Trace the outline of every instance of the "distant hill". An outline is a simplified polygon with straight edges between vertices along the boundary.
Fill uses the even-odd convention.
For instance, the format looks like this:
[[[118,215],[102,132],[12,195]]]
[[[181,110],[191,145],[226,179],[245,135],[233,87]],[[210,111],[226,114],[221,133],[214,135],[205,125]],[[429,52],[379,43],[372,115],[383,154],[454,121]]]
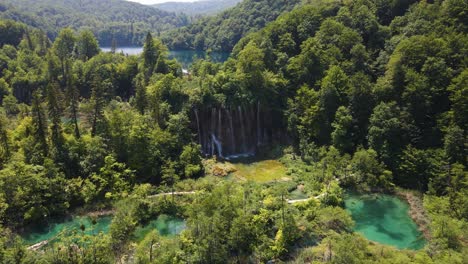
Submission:
[[[97,37],[101,45],[110,45],[114,37],[119,46],[141,44],[144,37],[148,31],[158,34],[164,31],[187,25],[189,22],[187,16],[183,14],[177,14],[161,10],[136,3],[119,0],[0,0],[0,17],[15,20],[44,30],[48,35],[52,39],[56,37],[61,28],[66,27],[70,27],[77,30],[82,29],[91,29]]]
[[[218,51],[231,51],[235,44],[244,36],[250,32],[254,32],[264,27],[268,23],[276,19],[280,14],[291,10],[302,1],[300,0],[244,0],[237,5],[225,11],[214,16],[201,18],[194,23],[188,26],[168,32],[162,35],[163,42],[172,49],[184,49],[205,50],[210,49]]]
[[[191,16],[202,15],[212,15],[218,13],[236,5],[243,0],[205,0],[207,1],[187,2],[169,2],[158,4],[152,5],[155,7],[162,10],[170,12],[180,13],[184,13]]]

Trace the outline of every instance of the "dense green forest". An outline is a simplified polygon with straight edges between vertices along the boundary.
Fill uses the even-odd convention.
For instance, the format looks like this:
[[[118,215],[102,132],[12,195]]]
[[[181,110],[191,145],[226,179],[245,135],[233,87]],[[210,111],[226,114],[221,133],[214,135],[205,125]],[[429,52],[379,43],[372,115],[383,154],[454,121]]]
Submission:
[[[388,0],[314,0],[282,15],[262,29],[241,39],[227,62],[219,65],[208,60],[197,60],[185,76],[177,61],[167,59],[168,49],[159,38],[146,34],[143,54],[139,56],[100,52],[94,33],[63,28],[53,42],[42,30],[8,20],[0,20],[0,233],[0,263],[347,263],[468,263],[468,178],[467,167],[468,126],[468,22],[466,0],[426,1]],[[420,198],[420,215],[415,215],[428,243],[420,250],[403,250],[370,241],[353,231],[354,222],[343,205],[346,190],[367,193],[412,193]],[[87,234],[84,225],[72,235],[39,250],[30,250],[18,235],[28,227],[47,224],[54,217],[104,209],[112,211],[113,219],[107,233]],[[277,160],[286,168],[287,179],[273,182],[237,181],[229,176],[229,156],[240,152]],[[179,236],[165,237],[153,231],[140,240],[134,238],[136,229],[163,213],[182,217],[187,226]],[[290,204],[286,197],[299,185],[311,199]],[[292,8],[292,1],[274,1],[286,10]],[[230,34],[223,30],[214,34],[230,40]],[[174,191],[187,192],[191,195],[175,195]]]
[[[152,5],[159,9],[164,10],[169,12],[182,13],[186,14],[190,16],[207,15],[212,15],[218,13],[227,9],[233,7],[242,0],[201,0],[203,1],[189,2],[178,2],[176,1],[172,2],[168,2]]]
[[[231,51],[240,39],[249,33],[254,32],[264,27],[269,22],[273,21],[282,13],[290,10],[302,0],[243,0],[240,4],[217,15],[199,19],[186,27],[167,32],[162,37],[163,41],[171,49],[181,50],[190,49],[198,50]]]
[[[187,25],[190,19],[184,14],[177,14],[164,11],[139,4],[120,0],[1,0],[0,2],[0,17],[21,22],[34,27],[39,28],[46,32],[49,38],[54,39],[62,28],[66,27],[70,27],[76,30],[92,30],[101,45],[107,46],[111,46],[114,39],[118,46],[141,45],[148,31],[158,34],[163,31]]]

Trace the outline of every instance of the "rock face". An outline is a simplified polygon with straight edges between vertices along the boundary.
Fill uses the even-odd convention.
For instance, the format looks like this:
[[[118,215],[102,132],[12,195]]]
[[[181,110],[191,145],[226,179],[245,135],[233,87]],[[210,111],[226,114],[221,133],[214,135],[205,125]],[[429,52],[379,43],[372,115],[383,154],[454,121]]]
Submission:
[[[281,140],[284,133],[278,133],[274,128],[274,121],[272,117],[272,113],[269,109],[265,108],[259,103],[244,106],[240,106],[228,108],[216,107],[200,109],[195,107],[192,112],[192,123],[193,129],[197,134],[198,140],[204,154],[210,156],[216,156],[227,159],[245,156],[254,156],[260,146],[271,144],[275,140]]]

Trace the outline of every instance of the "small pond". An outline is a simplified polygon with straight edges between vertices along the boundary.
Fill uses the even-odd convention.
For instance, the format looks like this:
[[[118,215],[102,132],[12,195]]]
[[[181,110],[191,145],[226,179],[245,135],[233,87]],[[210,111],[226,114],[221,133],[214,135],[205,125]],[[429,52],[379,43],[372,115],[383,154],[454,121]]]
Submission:
[[[84,233],[89,235],[98,234],[99,232],[108,233],[110,223],[113,217],[107,216],[95,218],[95,222],[91,217],[83,216],[78,216],[66,220],[60,221],[52,222],[48,225],[43,226],[35,228],[24,234],[22,236],[26,244],[30,245],[38,243],[42,241],[47,240],[53,241],[60,238],[65,236],[70,235],[74,232],[81,232],[80,226],[85,226]]]
[[[33,229],[28,232],[23,234],[22,237],[27,245],[32,245],[48,239],[51,242],[57,241],[72,234],[81,232],[81,226],[85,226],[84,233],[88,235],[92,235],[99,234],[99,232],[107,233],[112,220],[112,216],[104,216],[93,219],[87,216],[78,216],[62,221],[58,221],[42,227]],[[142,240],[146,234],[155,229],[158,230],[160,235],[165,236],[173,236],[179,234],[186,226],[184,220],[180,218],[162,214],[164,215],[159,215],[157,219],[151,221],[146,225],[142,227],[137,227],[135,234],[135,239],[138,241]]]
[[[395,196],[380,194],[359,195],[355,194],[346,194],[345,207],[350,213],[355,222],[355,226],[354,230],[370,240],[383,244],[394,246],[400,249],[410,249],[417,250],[423,248],[426,242],[416,223],[411,219],[408,213],[409,209],[409,205],[404,201]]]
[[[143,240],[146,235],[156,228],[161,236],[165,236],[169,237],[177,235],[181,233],[186,227],[186,223],[183,219],[176,217],[168,215],[161,215],[155,220],[150,221],[149,223],[142,227],[138,227],[135,232],[135,240],[139,241]]]

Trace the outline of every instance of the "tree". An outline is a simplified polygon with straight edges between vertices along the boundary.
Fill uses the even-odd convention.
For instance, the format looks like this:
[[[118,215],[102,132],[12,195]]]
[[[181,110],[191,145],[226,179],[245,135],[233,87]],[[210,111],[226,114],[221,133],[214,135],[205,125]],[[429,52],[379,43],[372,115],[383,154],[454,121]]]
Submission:
[[[396,170],[397,166],[397,159],[406,145],[411,142],[415,133],[414,127],[408,113],[403,110],[394,102],[386,103],[382,102],[374,108],[373,112],[370,118],[368,137],[369,146],[377,152],[379,156],[391,170]]]
[[[391,189],[393,185],[392,182],[392,172],[385,169],[385,167],[378,159],[377,154],[374,150],[370,149],[358,149],[354,154],[352,159],[350,163],[351,173],[352,177],[355,182],[354,183],[358,188],[366,190],[368,188],[372,189],[375,188],[380,188],[386,190]]]
[[[40,92],[36,91],[33,95],[32,106],[32,127],[33,131],[32,135],[33,139],[33,153],[31,153],[31,162],[37,164],[41,164],[44,162],[44,158],[48,156],[47,131],[47,119],[42,104]]]
[[[73,30],[69,28],[64,28],[66,29],[61,30],[53,45],[53,49],[56,55],[59,59],[61,64],[62,72],[62,83],[65,88],[68,84],[69,76],[70,73],[68,71],[69,67],[68,65],[73,55],[76,39]]]
[[[468,97],[468,70],[465,69],[462,73],[452,81],[452,85],[450,85],[448,89],[450,93],[450,100],[452,103],[452,107],[453,117],[456,124],[460,127],[464,129],[468,129]]]
[[[61,121],[62,113],[61,96],[59,86],[57,83],[51,83],[47,88],[48,115],[52,123],[50,128],[51,132],[50,138],[51,152],[51,156],[54,161],[63,166],[67,160],[66,154],[67,156],[65,145],[65,140],[62,134],[62,126]]]
[[[0,165],[3,166],[3,165],[6,161],[10,159],[11,155],[11,151],[7,129],[9,121],[3,109],[1,109],[0,112]]]
[[[86,61],[90,59],[99,53],[99,45],[93,33],[89,30],[85,30],[80,33],[80,34],[77,39],[76,43],[77,49],[77,55],[81,60]]]
[[[353,138],[354,140],[352,121],[352,117],[349,113],[349,109],[343,106],[340,106],[336,113],[334,122],[332,123],[333,131],[331,135],[333,145],[343,153],[348,153],[352,151],[354,146],[353,145]]]
[[[179,162],[182,168],[183,174],[186,178],[193,178],[201,175],[203,171],[203,167],[201,153],[201,146],[196,144],[192,143],[185,146],[184,147],[180,155]]]
[[[263,72],[265,68],[264,61],[264,56],[263,52],[254,42],[250,42],[239,54],[236,66],[237,70],[237,75],[244,81],[247,88],[253,91],[257,90],[263,86]]]
[[[135,78],[135,81],[134,79],[136,89],[135,94],[135,105],[136,109],[141,113],[139,114],[144,114],[147,106],[147,93],[144,80],[144,76],[142,74],[138,74]]]
[[[444,148],[446,156],[449,158],[449,162],[454,163],[458,162],[462,164],[467,164],[468,138],[464,131],[456,125],[451,125],[447,130],[444,139]]]
[[[332,123],[335,118],[336,112],[339,106],[346,103],[346,96],[348,92],[349,87],[348,78],[344,72],[337,66],[332,66],[327,72],[325,77],[321,80],[320,99],[320,110],[323,117],[322,122],[322,129],[320,137],[321,139],[321,143],[328,143],[331,133]]]
[[[148,32],[144,45],[143,50],[142,56],[144,61],[143,63],[144,67],[146,70],[146,72],[152,73],[153,71],[154,66],[159,56],[158,56],[156,48],[154,44],[154,40],[151,34],[151,33]],[[146,78],[148,78],[149,77],[145,74]]]
[[[353,130],[355,134],[354,139],[355,145],[361,145],[365,146],[367,143],[366,137],[367,135],[369,124],[369,119],[375,106],[375,96],[372,90],[372,84],[369,77],[363,73],[359,72],[351,77],[350,82],[350,90],[348,95],[349,105],[349,109],[351,114],[353,118]]]
[[[91,176],[91,180],[96,187],[95,198],[104,198],[112,199],[116,200],[123,197],[127,197],[134,183],[135,178],[134,171],[128,169],[124,163],[120,163],[112,156],[106,156],[104,160],[104,166],[99,169],[99,173],[96,173]]]
[[[92,109],[91,116],[91,135],[94,136],[98,134],[96,133],[102,132],[103,120],[103,111],[105,104],[105,97],[108,91],[112,90],[112,83],[108,80],[103,80],[97,75],[95,75],[92,85],[92,91],[90,101]]]
[[[171,188],[173,203],[174,201],[174,187],[175,183],[179,180],[179,175],[177,175],[175,168],[175,164],[174,162],[169,160],[166,164],[163,165],[162,172],[162,183],[168,187]]]

